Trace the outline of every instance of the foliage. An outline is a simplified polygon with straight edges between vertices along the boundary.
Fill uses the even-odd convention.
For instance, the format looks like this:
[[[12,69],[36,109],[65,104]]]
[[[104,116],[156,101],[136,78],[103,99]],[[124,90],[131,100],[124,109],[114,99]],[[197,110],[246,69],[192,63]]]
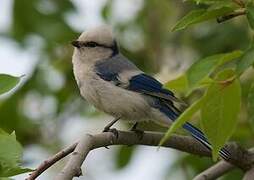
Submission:
[[[16,136],[14,132],[12,134],[8,134],[3,131],[0,128],[0,148],[1,146],[0,153],[0,178],[3,177],[7,177],[12,176],[26,172],[32,171],[30,170],[32,169],[24,168],[20,167],[21,158],[22,152],[22,148],[19,142],[17,141],[16,140]]]
[[[204,102],[201,108],[201,124],[202,128],[206,134],[213,148],[213,157],[215,161],[219,151],[224,145],[231,136],[235,129],[237,121],[240,108],[241,98],[241,89],[240,85],[239,80],[231,78],[235,76],[234,71],[230,69],[226,69],[218,74],[215,78],[216,82],[212,83],[208,88],[204,98]]]
[[[172,31],[177,31],[182,30],[186,28],[191,25],[201,22],[218,17],[225,14],[233,11],[233,9],[229,8],[221,7],[223,8],[218,9],[214,9],[210,10],[202,9],[194,10],[192,11],[181,19],[173,28]]]
[[[21,157],[23,149],[19,142],[16,140],[16,136],[14,131],[12,134],[8,134],[1,129],[0,130],[0,178],[2,178],[12,176],[23,173],[31,171],[31,169],[26,168],[22,168],[20,165],[21,161]],[[19,82],[20,78],[9,75],[4,74],[0,74],[0,94],[6,93],[7,92],[16,86]]]
[[[21,78],[10,76],[12,75],[0,74],[0,95],[7,92],[13,88],[17,85],[20,79]]]
[[[176,90],[181,89],[180,84],[185,91],[191,91],[185,95],[189,95],[192,91],[194,87],[199,87],[203,79],[208,79],[205,87],[206,91],[205,95],[190,106],[168,130],[162,142],[163,142],[178,128],[189,119],[191,118],[196,111],[201,110],[201,126],[212,146],[213,159],[216,161],[219,151],[229,139],[235,131],[235,129],[239,115],[241,103],[241,87],[239,77],[249,68],[253,66],[254,60],[253,48],[252,43],[249,49],[243,53],[239,51],[225,54],[213,55],[196,62],[190,67],[184,75],[177,79],[167,83],[166,87],[172,87]],[[207,9],[197,10],[192,11],[181,19],[173,29],[175,31],[181,30],[193,24],[215,18],[225,17],[230,13],[235,13],[243,8],[242,5],[237,3],[238,8],[232,8],[231,11],[219,11],[222,9],[214,9],[214,7],[218,7],[218,1],[195,1],[198,3],[203,3],[208,5]],[[252,13],[252,2],[248,2],[246,9],[247,13],[242,15],[246,15],[250,25],[252,28],[253,22]],[[233,61],[232,69],[226,69],[228,63],[234,59],[238,59],[238,61]],[[228,5],[226,1],[220,1],[220,6],[223,10]],[[249,100],[249,106],[252,106],[252,100]],[[252,97],[251,90],[250,91],[249,99]],[[174,88],[175,85],[178,88]]]

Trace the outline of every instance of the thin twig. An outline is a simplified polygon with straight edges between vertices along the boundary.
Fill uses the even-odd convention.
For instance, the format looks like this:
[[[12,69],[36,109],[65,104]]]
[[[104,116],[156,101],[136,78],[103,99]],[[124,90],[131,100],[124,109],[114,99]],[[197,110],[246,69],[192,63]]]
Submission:
[[[217,163],[204,171],[195,177],[193,180],[211,180],[216,179],[220,177],[230,171],[237,167],[227,162],[222,160]],[[254,155],[253,157],[254,149],[254,148],[252,148],[248,150],[247,155],[249,152],[249,159],[252,163],[254,160]],[[250,175],[247,175],[252,173],[254,172],[248,172],[251,170],[248,170],[246,174],[246,177]],[[248,180],[250,179],[245,179]],[[253,175],[252,177],[254,177]]]
[[[239,16],[244,15],[246,14],[246,10],[244,9],[237,11],[231,13],[224,16],[218,17],[217,20],[218,23],[222,23],[223,22]]]
[[[61,159],[69,154],[74,151],[74,150],[77,145],[77,143],[75,143],[66,148],[62,150],[53,156],[46,160],[38,166],[38,167],[35,171],[30,174],[28,178],[25,179],[27,180],[33,180],[35,179],[42,173],[50,167]]]
[[[221,161],[207,169],[195,177],[193,180],[212,180],[217,178],[221,176],[226,173],[235,168],[235,166],[227,162],[222,160],[223,161]]]

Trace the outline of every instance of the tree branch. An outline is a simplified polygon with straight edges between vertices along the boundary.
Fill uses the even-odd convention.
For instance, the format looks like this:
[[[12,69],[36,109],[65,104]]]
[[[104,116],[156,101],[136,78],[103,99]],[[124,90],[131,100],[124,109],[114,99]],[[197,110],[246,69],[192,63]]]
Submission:
[[[235,168],[235,166],[225,161],[221,161],[216,164],[212,166],[195,177],[194,180],[212,180],[218,178]],[[254,152],[254,148],[251,148],[247,153],[248,155],[249,153],[248,158],[251,165],[251,162],[254,162],[254,158],[253,154]],[[251,169],[247,171],[246,175],[248,176],[248,171],[251,175]],[[231,147],[235,146],[236,145],[231,145]],[[252,176],[253,178],[254,176],[254,175]],[[245,179],[248,180],[250,179]],[[252,171],[254,171],[253,169]]]
[[[118,131],[118,138],[113,133],[109,132],[93,135],[86,134],[80,141],[71,156],[69,161],[61,172],[57,176],[54,180],[69,180],[76,176],[81,175],[80,167],[85,159],[88,153],[93,149],[113,145],[142,145],[157,146],[164,134],[162,133],[153,133],[149,132],[145,132],[141,140],[139,135],[134,132]],[[201,144],[191,137],[185,136],[174,135],[162,146],[166,147],[170,147],[176,149],[193,154],[204,156],[209,156],[211,155],[210,151]]]
[[[149,132],[144,132],[142,138],[136,133],[134,132],[118,131],[118,138],[111,132],[106,132],[95,135],[91,135],[87,134],[80,139],[78,143],[73,144],[42,163],[26,180],[33,180],[37,177],[43,172],[50,167],[55,163],[69,154],[73,152],[70,159],[62,171],[57,175],[56,180],[72,179],[72,177],[81,175],[81,170],[80,168],[88,153],[92,150],[97,148],[104,147],[112,145],[139,145],[158,146],[161,139],[164,135],[163,133]],[[174,135],[164,143],[162,147],[168,147],[192,154],[202,156],[211,157],[211,152],[207,148],[193,138],[188,136]],[[240,168],[245,170],[249,169],[251,163],[249,159],[248,151],[244,150],[238,146],[234,144],[234,146],[230,145],[229,144],[227,148],[232,156],[229,161]],[[254,158],[250,159],[253,160]]]
[[[111,145],[137,145],[135,144],[144,145],[157,146],[163,136],[163,133],[144,133],[142,140],[135,132],[130,132],[118,131],[118,138],[112,133],[102,133],[94,136],[90,135],[86,135],[82,138],[80,142],[76,148],[69,161],[62,171],[58,175],[55,180],[67,180],[71,179],[75,176],[81,175],[81,171],[80,168],[88,153],[92,150],[96,148],[103,147]],[[176,149],[193,154],[204,156],[211,156],[210,151],[197,141],[191,137],[183,136],[178,136],[174,135],[163,145],[166,147],[170,147]],[[250,161],[250,153],[239,146],[235,143],[230,143],[226,147],[229,151],[231,155],[229,162],[235,165],[244,170],[246,170],[250,168],[253,161]]]
[[[246,172],[243,178],[243,180],[253,180],[254,174],[254,167],[252,168],[248,171]]]
[[[92,149],[103,147],[111,145],[143,145],[158,146],[159,142],[164,135],[163,133],[149,132],[144,132],[142,140],[136,133],[132,132],[118,131],[118,138],[116,138],[112,132],[106,132],[92,136],[87,134],[84,136],[91,136],[94,140]],[[173,135],[162,147],[169,147],[193,154],[203,156],[209,157],[211,155],[208,149],[191,137],[187,136]],[[39,165],[37,169],[29,175],[29,177],[25,180],[34,180],[42,173],[57,162],[69,154],[74,151],[78,143],[75,143],[62,150]],[[79,142],[86,142],[86,138],[82,138]]]

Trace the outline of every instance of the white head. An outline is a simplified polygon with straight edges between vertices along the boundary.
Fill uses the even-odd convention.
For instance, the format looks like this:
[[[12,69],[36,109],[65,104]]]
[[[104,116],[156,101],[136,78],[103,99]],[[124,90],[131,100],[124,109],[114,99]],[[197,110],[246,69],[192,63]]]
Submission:
[[[112,31],[110,27],[103,25],[105,26],[101,26],[94,28],[90,29],[82,33],[78,39],[72,42],[72,44],[75,48],[73,57],[73,61],[80,61],[86,63],[93,63],[99,60],[108,58],[117,54],[118,54],[118,47],[113,35]]]

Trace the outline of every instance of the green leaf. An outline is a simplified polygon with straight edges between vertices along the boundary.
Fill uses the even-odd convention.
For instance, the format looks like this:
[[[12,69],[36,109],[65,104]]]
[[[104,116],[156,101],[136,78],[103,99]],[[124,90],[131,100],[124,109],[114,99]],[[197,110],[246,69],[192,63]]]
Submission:
[[[174,92],[181,92],[185,93],[186,92],[188,88],[188,85],[187,76],[184,74],[175,79],[167,82],[164,86],[165,88],[169,89]]]
[[[211,78],[207,77],[203,78],[195,87],[195,88],[190,89],[189,86],[187,76],[188,75],[184,74],[175,79],[167,82],[164,86],[165,88],[170,90],[174,92],[183,93],[187,96],[195,89],[197,88],[201,88],[207,86],[214,81]]]
[[[254,128],[254,82],[253,82],[250,89],[249,89],[247,101],[248,116],[253,128]]]
[[[112,10],[113,1],[111,0],[107,1],[107,2],[103,8],[101,12],[102,17],[107,20],[109,20],[110,16],[111,16]]]
[[[184,111],[170,127],[164,136],[161,140],[159,144],[159,146],[161,146],[178,128],[182,127],[182,125],[188,121],[196,112],[200,109],[203,102],[203,99],[201,98],[195,102]]]
[[[251,28],[254,29],[254,7],[253,2],[249,2],[246,7],[246,17],[247,15],[248,22]]]
[[[15,133],[9,134],[5,133],[4,131],[0,130],[0,173],[0,177],[8,177],[23,173],[32,171],[29,169],[20,167],[21,158],[22,152],[22,147],[18,141],[16,139]]]
[[[10,75],[2,74],[0,74],[0,94],[2,94],[6,92],[7,92],[13,88],[19,83],[20,79],[19,77],[15,77]]]
[[[241,96],[241,87],[238,79],[236,79],[231,82],[225,81],[231,78],[235,76],[234,70],[227,69],[217,75],[216,80],[221,82],[213,83],[208,89],[205,95],[203,103],[201,109],[201,126],[208,139],[211,144],[213,149],[212,151],[213,159],[216,160],[218,156],[219,151],[224,145],[229,138],[230,138],[234,131],[236,126],[238,114],[240,110]]]
[[[226,14],[233,11],[233,8],[223,7],[219,9],[209,9],[211,10],[202,9],[194,10],[189,13],[183,17],[183,18],[178,21],[176,25],[172,28],[172,31],[178,31],[186,28],[191,25],[195,24],[212,19]]]
[[[242,74],[245,70],[254,64],[254,48],[253,46],[250,48],[245,52],[240,60],[237,65],[236,71],[238,75]]]
[[[116,164],[118,169],[121,169],[127,166],[129,163],[132,157],[133,153],[135,149],[135,147],[133,146],[129,147],[123,146],[121,147],[120,147],[117,153],[116,158],[117,156],[116,160]]]
[[[221,54],[210,56],[198,61],[191,66],[188,70],[187,73],[187,77],[189,86],[191,89],[193,88],[202,81],[206,78],[219,66],[235,59],[241,56],[242,55],[242,51],[233,51],[233,52]]]

